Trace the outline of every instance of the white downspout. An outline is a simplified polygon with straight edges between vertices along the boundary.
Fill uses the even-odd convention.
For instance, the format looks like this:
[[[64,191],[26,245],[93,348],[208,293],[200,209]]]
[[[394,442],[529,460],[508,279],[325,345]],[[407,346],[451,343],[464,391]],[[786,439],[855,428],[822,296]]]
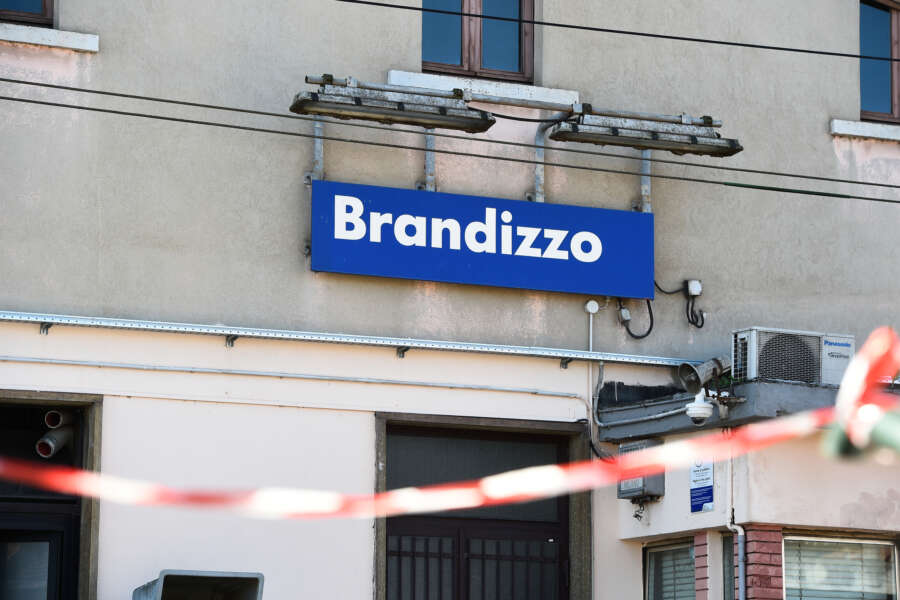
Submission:
[[[736,535],[738,544],[738,600],[746,600],[746,540],[744,527],[734,523],[734,458],[732,457],[729,462],[729,467],[731,483],[730,498],[730,508],[731,520],[727,525],[728,529]]]

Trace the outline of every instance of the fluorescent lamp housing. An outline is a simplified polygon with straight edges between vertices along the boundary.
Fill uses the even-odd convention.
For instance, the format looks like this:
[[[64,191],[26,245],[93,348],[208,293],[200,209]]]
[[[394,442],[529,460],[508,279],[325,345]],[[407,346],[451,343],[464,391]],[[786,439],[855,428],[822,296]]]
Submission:
[[[573,142],[620,146],[651,150],[666,150],[678,155],[691,154],[725,157],[740,153],[743,149],[738,140],[724,138],[712,127],[647,120],[589,115],[581,115],[576,122],[562,122],[549,129],[548,138],[556,141]]]
[[[444,98],[420,94],[325,85],[317,92],[302,92],[296,96],[290,108],[293,113],[324,116],[346,119],[374,121],[385,124],[403,124],[429,128],[460,130],[472,133],[484,132],[496,122],[489,112],[469,108],[463,99]]]

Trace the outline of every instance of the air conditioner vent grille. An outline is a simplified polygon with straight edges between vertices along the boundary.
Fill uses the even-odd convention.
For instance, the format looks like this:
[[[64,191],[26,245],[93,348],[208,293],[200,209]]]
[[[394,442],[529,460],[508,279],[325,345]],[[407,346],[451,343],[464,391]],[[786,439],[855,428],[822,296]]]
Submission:
[[[740,335],[735,333],[733,337],[733,346],[734,350],[732,372],[732,378],[736,381],[746,381],[748,373],[748,339],[746,335]]]
[[[760,330],[758,344],[759,352],[758,375],[759,379],[800,382],[816,385],[820,383],[821,361],[821,342],[818,336]]]

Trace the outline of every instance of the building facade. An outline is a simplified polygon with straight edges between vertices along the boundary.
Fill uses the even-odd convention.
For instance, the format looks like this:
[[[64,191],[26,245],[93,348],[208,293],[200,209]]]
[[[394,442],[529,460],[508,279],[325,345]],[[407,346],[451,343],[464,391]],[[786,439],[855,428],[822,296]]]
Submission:
[[[609,33],[591,27],[900,59],[900,4],[891,0],[812,0],[699,3],[562,0],[397,1],[401,8],[322,0],[217,3],[0,0],[0,429],[0,454],[38,459],[34,443],[48,433],[46,413],[60,410],[69,439],[47,461],[188,488],[302,487],[354,493],[472,478],[524,466],[583,459],[641,441],[670,441],[834,403],[835,390],[798,332],[839,333],[861,342],[878,325],[897,325],[899,212],[893,203],[860,199],[900,200],[900,63]],[[725,462],[666,473],[661,493],[622,494],[615,487],[526,505],[384,520],[260,521],[209,510],[140,507],[57,496],[10,484],[0,486],[1,595],[12,598],[123,598],[164,569],[263,572],[266,598],[484,599],[501,598],[740,598],[872,597],[897,598],[900,475],[896,456],[884,453],[850,464],[822,458],[817,439],[805,439]],[[555,277],[552,257],[504,252],[502,208],[496,212],[496,267],[456,263],[451,277],[443,260],[379,254],[370,233],[357,265],[322,267],[320,236],[330,213],[312,202],[325,181],[390,188],[385,203],[406,199],[449,219],[478,198],[519,202],[547,232],[553,209],[591,233],[592,214],[627,219],[618,233],[628,252],[607,243],[603,251],[621,261],[615,275]],[[298,92],[325,93],[304,77],[323,75],[437,92],[495,121],[482,133],[330,118],[288,112]],[[800,367],[786,374],[769,364],[723,384],[729,397],[696,427],[683,409],[693,399],[677,378],[678,366],[735,354],[740,332],[756,326],[789,341],[779,356]],[[666,135],[630,134],[627,126],[607,126],[605,146],[541,138],[544,129],[572,127],[547,106],[583,111],[574,133],[586,133],[585,115],[637,120],[714,130],[733,156],[677,156],[659,146]],[[604,263],[588,236],[568,245],[558,270]],[[381,227],[415,252],[419,228],[411,211],[410,227]],[[490,238],[458,231],[455,239],[470,249]],[[649,239],[628,228],[652,218]],[[635,277],[647,292],[618,287]],[[703,282],[698,297],[687,292],[689,281]],[[711,495],[692,507],[692,489]],[[424,275],[396,272],[414,264]]]

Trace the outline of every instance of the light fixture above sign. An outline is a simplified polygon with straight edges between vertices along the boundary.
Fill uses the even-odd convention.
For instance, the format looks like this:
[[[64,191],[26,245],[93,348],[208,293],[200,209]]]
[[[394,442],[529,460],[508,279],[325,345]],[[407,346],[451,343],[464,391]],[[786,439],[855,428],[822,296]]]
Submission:
[[[469,108],[461,93],[458,98],[435,96],[433,90],[399,91],[371,89],[359,86],[355,79],[339,80],[343,85],[334,85],[335,79],[326,75],[320,78],[307,78],[307,82],[322,82],[319,91],[298,93],[289,109],[294,113],[334,117],[341,119],[354,119],[375,121],[386,124],[402,124],[433,128],[460,130],[472,133],[484,132],[496,122],[490,112]]]
[[[743,150],[738,140],[724,138],[714,129],[714,121],[708,118],[704,125],[693,124],[698,120],[685,116],[681,123],[674,122],[680,117],[674,116],[668,120],[624,118],[587,114],[583,114],[574,122],[562,122],[550,128],[547,136],[554,141],[574,142],[631,147],[646,150],[664,150],[679,154],[692,154],[722,157],[731,156]]]

